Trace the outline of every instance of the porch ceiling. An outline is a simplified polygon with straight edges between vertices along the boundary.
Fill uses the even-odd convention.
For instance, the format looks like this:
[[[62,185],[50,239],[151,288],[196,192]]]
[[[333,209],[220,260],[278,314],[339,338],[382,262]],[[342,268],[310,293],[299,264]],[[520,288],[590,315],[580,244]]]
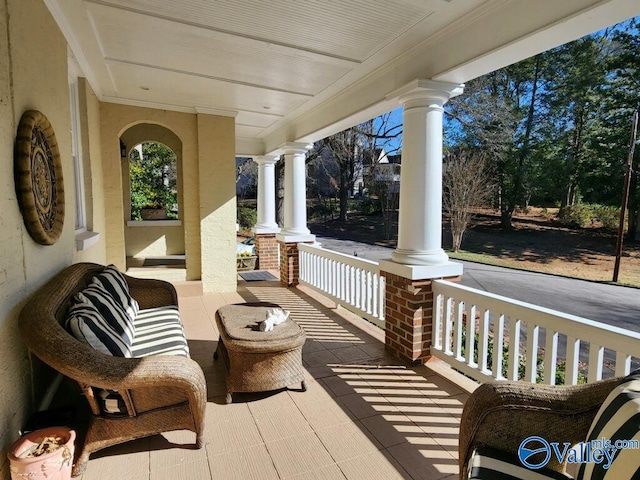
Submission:
[[[44,0],[66,37],[86,77],[102,101],[181,111],[231,115],[236,117],[237,153],[249,155],[272,152],[285,142],[314,140],[396,107],[386,95],[415,78],[430,78],[460,83],[640,13],[640,3],[623,0],[441,0],[333,0],[311,1],[287,0]]]

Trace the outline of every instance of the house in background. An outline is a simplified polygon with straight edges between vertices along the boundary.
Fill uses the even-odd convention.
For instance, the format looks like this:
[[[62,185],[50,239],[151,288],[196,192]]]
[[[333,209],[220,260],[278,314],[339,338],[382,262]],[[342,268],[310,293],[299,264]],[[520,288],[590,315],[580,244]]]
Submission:
[[[410,281],[461,274],[441,248],[438,167],[441,163],[442,107],[449,97],[461,93],[465,81],[639,14],[640,3],[626,0],[485,0],[371,1],[365,10],[357,2],[208,2],[189,0],[6,0],[0,4],[0,126],[1,142],[0,187],[4,204],[0,217],[0,349],[2,372],[0,379],[0,445],[10,444],[46,394],[52,374],[30,357],[17,332],[18,313],[31,294],[65,266],[82,260],[125,267],[125,258],[153,245],[172,243],[186,253],[186,280],[201,280],[204,291],[228,292],[236,289],[236,157],[252,157],[259,167],[257,249],[280,248],[284,283],[294,282],[298,244],[315,240],[306,226],[304,157],[309,143],[403,105],[405,111],[399,248],[385,268]],[[14,180],[14,146],[21,117],[29,110],[44,113],[54,130],[60,155],[65,217],[56,242],[46,246],[35,241],[25,227]],[[176,153],[178,218],[170,223],[133,223],[127,212],[129,151],[141,142],[160,142]],[[280,230],[273,218],[273,171],[277,157],[285,163],[285,222]],[[8,478],[8,466],[3,453],[0,475]]]

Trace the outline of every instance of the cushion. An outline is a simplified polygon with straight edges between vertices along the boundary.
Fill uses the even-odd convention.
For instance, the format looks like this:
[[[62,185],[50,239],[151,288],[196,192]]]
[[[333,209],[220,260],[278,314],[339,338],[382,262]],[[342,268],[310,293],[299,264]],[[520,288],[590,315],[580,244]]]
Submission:
[[[133,324],[123,308],[115,300],[104,287],[98,284],[93,284],[74,296],[73,303],[66,316],[66,328],[78,339],[83,341],[102,353],[124,357],[131,357],[131,346],[133,342]]]
[[[570,480],[573,477],[548,469],[530,469],[524,466],[516,455],[512,455],[499,450],[484,447],[476,450],[473,455],[469,463],[469,479],[480,480],[484,479],[491,480],[540,480],[547,479]]]
[[[606,398],[595,417],[587,437],[587,443],[596,440],[609,440],[613,446],[618,441],[626,442],[634,440],[640,442],[640,370],[636,370],[625,378]],[[621,448],[616,450],[609,468],[604,468],[609,462],[605,461],[600,463],[591,462],[582,464],[577,477],[579,480],[596,479],[640,479],[640,451],[636,448]]]
[[[132,356],[138,358],[153,355],[179,355],[189,357],[189,350],[177,306],[166,306],[156,308],[141,310],[136,318],[134,323],[135,333],[132,348]]]
[[[139,311],[139,306],[136,300],[131,297],[127,281],[121,272],[113,265],[109,265],[99,274],[92,278],[92,284],[99,284],[103,286],[126,312],[132,323]]]
[[[175,355],[189,357],[189,350],[177,306],[165,306],[156,308],[141,310],[135,320],[134,325],[135,330],[133,343],[131,349],[131,356],[137,358],[155,355]],[[126,405],[118,392],[110,390],[100,390],[97,395],[103,411],[110,414],[127,414]]]

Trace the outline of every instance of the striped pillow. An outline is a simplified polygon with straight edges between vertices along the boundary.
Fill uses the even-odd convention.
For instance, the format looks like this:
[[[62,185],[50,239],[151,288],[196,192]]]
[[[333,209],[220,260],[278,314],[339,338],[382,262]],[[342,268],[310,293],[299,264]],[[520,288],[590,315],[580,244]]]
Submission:
[[[132,357],[131,346],[133,342],[133,324],[122,307],[109,293],[105,288],[98,284],[93,284],[74,296],[73,304],[67,313],[66,322],[67,329],[78,339],[87,343],[94,348],[104,353],[115,356]]]
[[[473,480],[543,480],[547,479],[566,480],[571,480],[573,477],[548,469],[540,469],[534,470],[524,467],[517,456],[499,450],[486,447],[481,447],[475,451],[469,463],[468,479]]]
[[[607,439],[613,444],[620,440],[625,441],[634,440],[640,442],[640,370],[636,370],[626,377],[608,396],[597,413],[587,437],[587,441]],[[640,479],[640,450],[629,448],[617,450],[609,467],[605,470],[604,466],[609,462],[582,464],[577,477],[578,480],[594,479],[609,480],[630,479]]]
[[[136,300],[131,297],[127,281],[123,275],[115,265],[109,265],[99,274],[92,278],[92,284],[98,284],[105,288],[126,312],[132,323],[139,311],[139,306]]]

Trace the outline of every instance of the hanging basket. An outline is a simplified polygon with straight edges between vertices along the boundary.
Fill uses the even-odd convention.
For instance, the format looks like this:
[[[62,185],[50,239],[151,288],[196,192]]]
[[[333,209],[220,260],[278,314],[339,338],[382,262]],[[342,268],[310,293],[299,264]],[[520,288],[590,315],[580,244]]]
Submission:
[[[37,430],[24,435],[9,447],[7,454],[10,464],[11,480],[18,480],[31,479],[38,480],[42,479],[53,480],[70,480],[74,453],[75,432],[66,427],[51,427]]]

